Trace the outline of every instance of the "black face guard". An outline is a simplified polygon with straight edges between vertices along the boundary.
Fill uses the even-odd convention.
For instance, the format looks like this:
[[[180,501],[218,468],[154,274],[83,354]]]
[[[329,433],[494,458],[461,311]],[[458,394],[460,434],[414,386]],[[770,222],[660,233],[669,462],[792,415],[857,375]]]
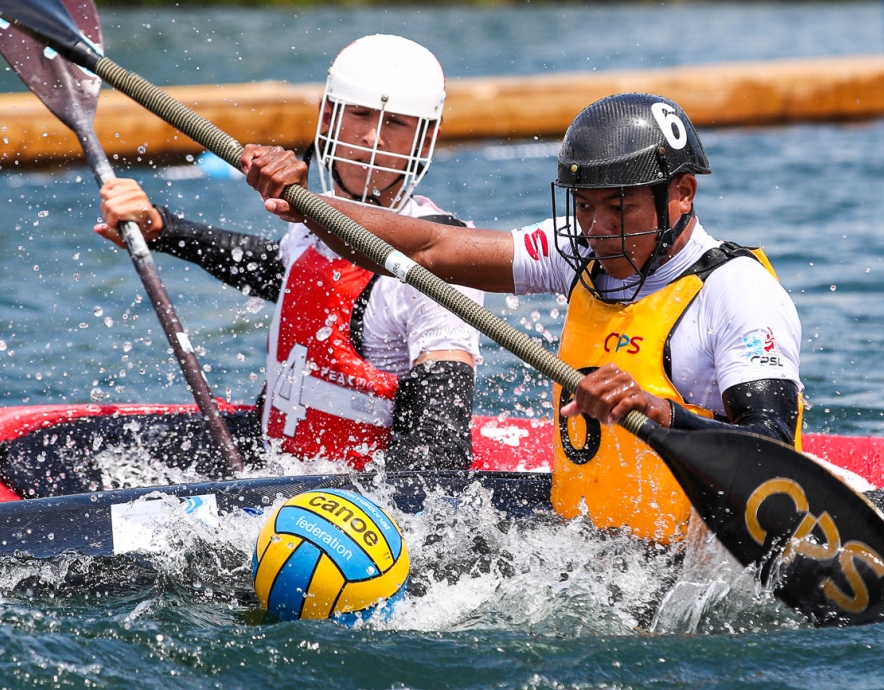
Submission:
[[[555,227],[556,249],[562,257],[574,270],[583,286],[597,299],[607,304],[628,303],[636,299],[648,277],[659,268],[673,244],[683,232],[694,215],[693,205],[690,212],[682,215],[674,226],[669,227],[668,200],[669,182],[653,185],[652,189],[657,213],[658,225],[657,229],[638,233],[626,234],[625,219],[621,210],[620,236],[611,238],[611,242],[619,240],[620,254],[606,254],[605,259],[626,258],[635,272],[634,276],[618,286],[606,289],[598,286],[597,280],[605,271],[589,246],[589,242],[576,221],[576,199],[573,192],[578,188],[564,187],[566,195],[566,209],[563,225]],[[637,266],[629,256],[626,247],[626,238],[639,236],[647,234],[657,234],[657,241],[654,251],[642,267]],[[551,186],[553,219],[558,219],[556,196],[557,183],[553,182]],[[625,187],[619,187],[621,202],[625,200]]]

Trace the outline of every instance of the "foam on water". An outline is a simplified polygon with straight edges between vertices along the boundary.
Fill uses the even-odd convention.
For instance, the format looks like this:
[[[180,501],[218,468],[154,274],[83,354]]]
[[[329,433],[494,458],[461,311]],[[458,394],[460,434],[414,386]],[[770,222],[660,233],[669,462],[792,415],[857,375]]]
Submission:
[[[801,620],[778,603],[770,592],[760,589],[751,573],[741,568],[699,524],[693,525],[683,550],[648,545],[625,534],[598,531],[584,518],[567,521],[546,513],[526,518],[510,518],[492,505],[490,491],[476,483],[456,498],[431,490],[421,513],[414,515],[399,511],[391,501],[392,488],[379,476],[369,481],[354,477],[360,491],[390,512],[402,530],[413,562],[407,596],[391,610],[359,624],[367,628],[390,631],[453,632],[499,630],[562,638],[604,635],[640,635],[648,633],[720,633],[747,632],[802,625]],[[0,592],[10,596],[82,597],[88,591],[123,596],[134,593],[160,596],[169,591],[194,603],[222,604],[243,617],[257,611],[250,570],[252,551],[267,514],[286,499],[280,495],[260,514],[247,510],[224,515],[208,523],[189,513],[180,499],[158,494],[142,499],[165,502],[167,510],[152,525],[148,551],[110,559],[67,555],[48,561],[10,557],[0,560]]]
[[[747,632],[802,625],[800,620],[758,585],[752,573],[740,567],[697,521],[682,551],[645,544],[626,535],[596,531],[584,517],[567,522],[547,513],[526,519],[510,519],[492,506],[490,492],[476,483],[456,498],[431,491],[422,512],[414,516],[397,510],[390,500],[391,488],[379,478],[370,483],[360,482],[360,490],[391,513],[403,531],[413,562],[408,596],[387,616],[372,618],[363,625],[382,630],[441,631],[507,630],[559,637],[611,634]],[[217,525],[208,525],[188,514],[177,500],[166,496],[174,517],[156,525],[153,537],[154,552],[145,557],[161,583],[189,597],[227,602],[246,611],[255,609],[250,577],[250,558],[264,518],[244,511],[220,517]],[[83,569],[83,559],[40,568],[27,574],[58,586],[64,579],[66,566]],[[265,515],[285,500],[281,495],[265,510]],[[121,579],[138,580],[121,573]]]

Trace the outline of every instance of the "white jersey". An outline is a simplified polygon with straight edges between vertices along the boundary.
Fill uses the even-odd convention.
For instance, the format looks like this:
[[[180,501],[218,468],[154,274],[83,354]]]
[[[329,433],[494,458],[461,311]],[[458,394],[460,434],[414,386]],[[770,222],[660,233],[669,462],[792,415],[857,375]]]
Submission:
[[[766,379],[787,379],[801,387],[799,372],[801,326],[795,306],[785,289],[757,260],[739,256],[712,272],[697,297],[687,309],[671,335],[672,382],[687,402],[724,415],[722,392],[737,384]],[[575,271],[557,252],[553,219],[514,231],[513,276],[516,294],[547,292],[568,295],[575,279]],[[722,244],[709,235],[698,222],[685,248],[648,277],[638,297],[644,297],[664,287],[690,267],[709,249]],[[618,287],[618,280],[604,274],[600,287],[607,290]]]
[[[446,350],[459,350],[469,352],[475,360],[479,354],[479,333],[459,318],[411,286],[393,277],[379,276],[371,291],[363,318],[362,353],[366,360],[379,369],[400,376],[407,374],[422,353]],[[331,257],[338,256],[316,237],[304,224],[291,224],[288,232],[280,243],[280,254],[287,270],[309,246],[315,246],[317,251]],[[416,218],[446,213],[426,197],[414,195],[398,213]],[[484,292],[470,288],[454,286],[481,306],[484,300]]]

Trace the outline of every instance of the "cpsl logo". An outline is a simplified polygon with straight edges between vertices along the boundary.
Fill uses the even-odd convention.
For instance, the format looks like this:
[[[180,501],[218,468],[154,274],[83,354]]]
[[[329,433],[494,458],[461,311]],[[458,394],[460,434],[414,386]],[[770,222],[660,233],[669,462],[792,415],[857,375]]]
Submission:
[[[626,347],[625,354],[636,354],[640,351],[640,347],[639,343],[645,339],[640,336],[631,337],[626,334],[612,332],[605,337],[604,344],[604,348],[606,352],[613,352],[618,353],[622,349]]]
[[[540,256],[549,257],[549,247],[546,235],[540,227],[531,233],[524,236],[525,245],[528,253],[531,258],[536,261],[540,260]]]
[[[792,501],[796,514],[801,515],[801,520],[786,544],[781,557],[786,566],[797,558],[804,558],[820,562],[836,560],[849,590],[845,591],[829,577],[821,584],[824,595],[840,609],[852,613],[861,613],[867,609],[870,603],[869,588],[857,566],[860,562],[878,578],[884,577],[884,559],[867,544],[854,540],[843,543],[837,526],[831,515],[824,510],[818,517],[811,513],[808,499],[801,485],[789,478],[779,477],[764,482],[755,489],[747,501],[744,519],[747,532],[757,544],[764,545],[768,534],[760,523],[758,513],[763,503],[769,498],[776,495],[788,496]]]
[[[751,363],[760,366],[774,367],[783,368],[782,353],[778,350],[772,330],[768,326],[763,340],[754,334],[742,339],[748,350],[745,358]]]

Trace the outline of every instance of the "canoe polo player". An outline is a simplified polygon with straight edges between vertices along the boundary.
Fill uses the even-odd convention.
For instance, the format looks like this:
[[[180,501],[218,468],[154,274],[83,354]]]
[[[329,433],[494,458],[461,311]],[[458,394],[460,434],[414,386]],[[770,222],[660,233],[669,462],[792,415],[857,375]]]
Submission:
[[[699,221],[694,206],[699,176],[711,172],[705,151],[690,120],[679,105],[661,96],[629,93],[604,98],[583,110],[569,126],[558,156],[552,219],[511,232],[450,228],[333,199],[329,203],[446,281],[487,291],[525,293],[548,292],[566,294],[570,300],[560,346],[560,358],[586,373],[572,397],[555,388],[557,417],[554,435],[553,504],[566,517],[587,513],[597,527],[628,527],[640,536],[665,543],[684,535],[691,505],[662,461],[646,446],[615,423],[635,408],[663,426],[685,429],[738,428],[799,445],[802,385],[799,378],[800,322],[794,305],[761,251],[713,239]],[[303,184],[307,170],[291,153],[280,148],[249,145],[241,161],[249,183],[264,197],[267,210],[293,223],[305,220],[279,196],[287,184]],[[311,221],[307,224],[341,255],[353,257],[341,241]],[[363,258],[365,267],[381,270]]]

